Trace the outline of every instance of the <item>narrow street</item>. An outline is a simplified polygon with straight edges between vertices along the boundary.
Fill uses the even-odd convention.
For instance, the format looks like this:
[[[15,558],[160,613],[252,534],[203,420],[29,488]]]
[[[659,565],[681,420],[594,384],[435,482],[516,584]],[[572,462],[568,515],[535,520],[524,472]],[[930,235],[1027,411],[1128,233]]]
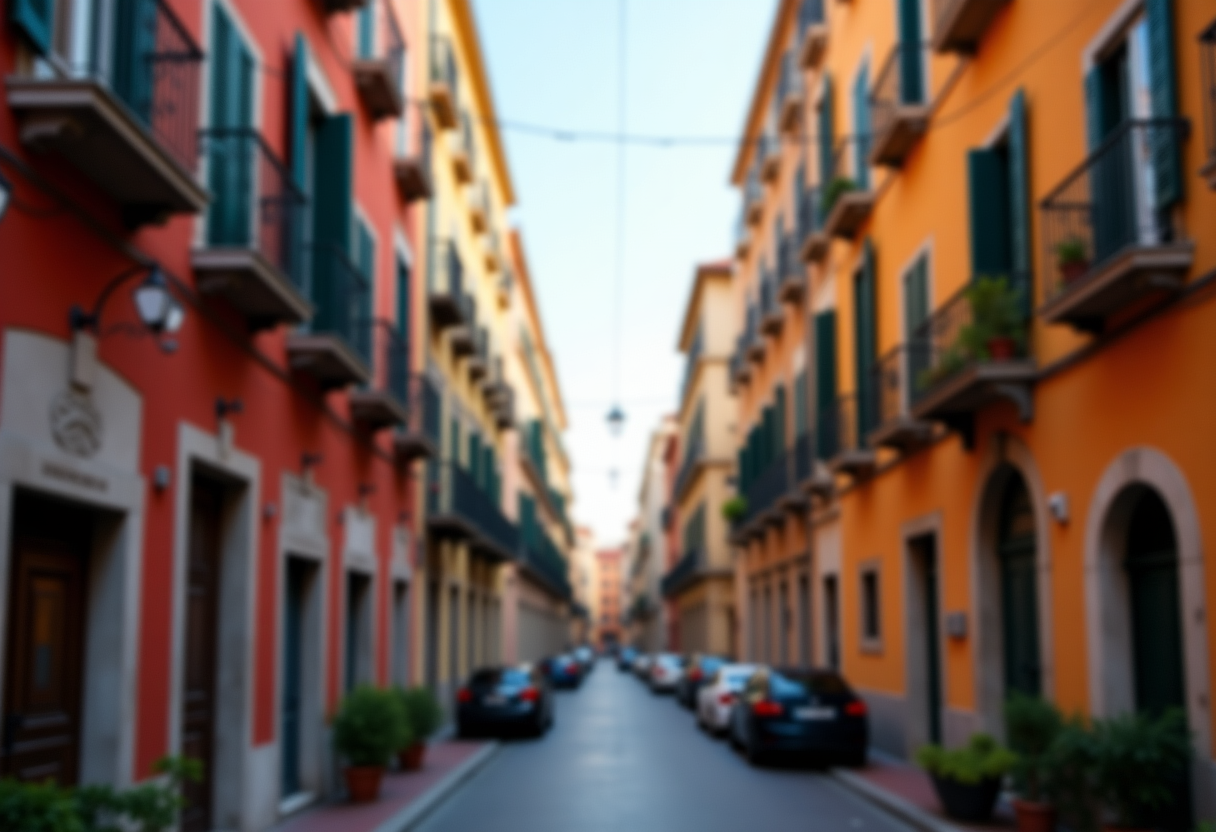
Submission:
[[[828,831],[903,832],[908,828],[855,797],[824,773],[804,770],[754,769],[723,740],[712,739],[696,728],[693,716],[668,696],[654,696],[632,676],[618,672],[613,664],[602,660],[579,692],[559,692],[556,726],[543,740],[507,741],[495,759],[419,827],[424,832],[463,832],[492,829],[496,832],[591,832],[628,830],[632,832],[691,830],[699,832],[773,832],[815,829]]]

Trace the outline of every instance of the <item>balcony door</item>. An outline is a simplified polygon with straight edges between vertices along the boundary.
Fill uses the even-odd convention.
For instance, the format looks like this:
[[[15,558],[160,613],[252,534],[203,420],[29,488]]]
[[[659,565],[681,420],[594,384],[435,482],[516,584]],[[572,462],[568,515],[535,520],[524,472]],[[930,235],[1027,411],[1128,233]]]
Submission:
[[[1000,569],[1005,688],[1007,694],[1016,692],[1035,697],[1041,695],[1041,664],[1039,639],[1036,540],[1035,520],[1029,492],[1020,474],[1012,472],[1006,484],[1001,506],[997,547]]]

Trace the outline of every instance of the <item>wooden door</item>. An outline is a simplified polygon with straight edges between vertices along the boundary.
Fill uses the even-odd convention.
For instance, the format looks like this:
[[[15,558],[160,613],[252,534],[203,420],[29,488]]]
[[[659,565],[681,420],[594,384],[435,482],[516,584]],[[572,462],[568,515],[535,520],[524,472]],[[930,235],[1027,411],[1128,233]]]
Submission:
[[[300,764],[300,742],[302,699],[303,638],[305,594],[307,586],[307,567],[299,561],[288,560],[284,604],[283,667],[281,715],[281,739],[282,795],[286,797],[298,793],[301,789]]]
[[[0,746],[0,778],[12,777],[22,781],[53,781],[66,787],[77,783],[80,752],[80,712],[82,695],[86,572],[91,520],[86,513],[55,503],[19,498],[14,509],[16,524],[13,541],[5,677],[4,713]]]
[[[217,689],[216,678],[218,640],[217,633],[220,579],[220,539],[223,493],[222,485],[196,477],[192,482],[185,618],[186,624],[181,724],[181,755],[201,761],[204,774],[199,782],[186,784],[182,791],[187,804],[181,814],[181,829],[185,832],[209,832],[212,826],[214,744]]]
[[[1041,695],[1041,670],[1038,619],[1035,522],[1029,493],[1021,476],[1013,475],[1005,490],[999,524],[998,554],[1001,566],[1001,583],[1005,686],[1006,694],[1016,692],[1035,697]]]
[[[917,542],[916,554],[920,562],[922,589],[924,634],[927,719],[930,742],[941,743],[943,738],[942,713],[943,709],[942,676],[939,621],[940,609],[938,567],[935,537],[929,537]]]

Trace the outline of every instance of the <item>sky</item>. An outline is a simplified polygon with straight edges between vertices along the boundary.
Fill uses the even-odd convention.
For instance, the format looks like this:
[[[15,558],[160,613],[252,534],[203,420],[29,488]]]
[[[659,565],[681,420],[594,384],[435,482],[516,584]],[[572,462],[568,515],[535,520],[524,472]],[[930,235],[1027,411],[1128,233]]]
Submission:
[[[565,131],[617,134],[621,3],[626,3],[626,135],[737,138],[741,131],[777,0],[473,0],[519,203],[513,219],[520,226],[549,346],[555,362],[570,422],[565,444],[572,459],[575,521],[590,526],[603,546],[621,541],[636,510],[641,471],[649,436],[664,414],[675,412],[683,366],[676,342],[696,263],[731,256],[740,199],[728,182],[736,147],[726,141],[697,146],[651,147],[628,143],[625,157],[623,247],[618,245],[618,148],[616,143],[536,135],[515,125],[541,125]],[[614,438],[604,418],[617,399],[628,416],[623,432]]]

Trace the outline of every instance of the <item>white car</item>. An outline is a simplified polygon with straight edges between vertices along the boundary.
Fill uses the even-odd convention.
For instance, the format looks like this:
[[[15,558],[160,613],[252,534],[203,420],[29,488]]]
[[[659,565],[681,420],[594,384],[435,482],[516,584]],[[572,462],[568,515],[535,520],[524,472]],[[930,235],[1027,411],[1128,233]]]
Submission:
[[[680,679],[683,675],[684,660],[681,656],[671,653],[660,653],[655,656],[650,666],[648,678],[649,685],[653,693],[674,692]]]
[[[759,665],[749,664],[726,664],[721,667],[707,683],[703,684],[698,692],[697,713],[697,722],[701,727],[714,734],[723,734],[729,729],[732,708],[736,698],[742,691],[748,679],[759,669]]]
[[[633,672],[639,679],[647,679],[652,659],[652,655],[640,651],[633,661],[632,668]]]

